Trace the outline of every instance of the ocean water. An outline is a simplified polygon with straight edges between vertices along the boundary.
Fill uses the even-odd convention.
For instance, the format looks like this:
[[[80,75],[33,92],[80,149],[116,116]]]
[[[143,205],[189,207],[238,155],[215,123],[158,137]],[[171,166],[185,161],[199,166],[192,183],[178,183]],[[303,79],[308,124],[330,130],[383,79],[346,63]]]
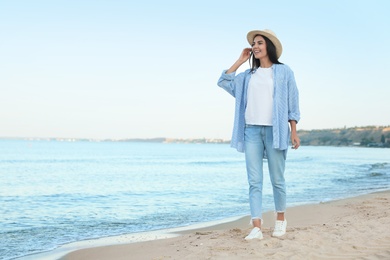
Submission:
[[[64,244],[87,239],[183,226],[249,214],[248,195],[244,156],[225,144],[174,144],[135,142],[71,142],[49,141],[0,140],[0,259],[11,259],[52,250]],[[290,150],[287,157],[286,175],[288,199],[288,206],[326,201],[390,189],[390,149],[350,147],[316,147],[304,146],[296,151]],[[265,211],[273,209],[272,191],[269,176],[265,174],[263,203]]]

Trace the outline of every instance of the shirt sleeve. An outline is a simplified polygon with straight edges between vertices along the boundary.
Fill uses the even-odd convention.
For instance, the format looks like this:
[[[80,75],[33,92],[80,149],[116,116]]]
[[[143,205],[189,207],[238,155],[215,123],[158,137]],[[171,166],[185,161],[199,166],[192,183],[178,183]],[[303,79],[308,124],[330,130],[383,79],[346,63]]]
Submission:
[[[234,97],[235,97],[236,89],[236,81],[235,72],[227,74],[226,73],[227,70],[224,70],[221,75],[218,81],[217,85],[225,90]]]
[[[290,70],[289,76],[287,84],[288,84],[288,120],[294,120],[298,123],[300,119],[299,98],[299,92],[296,83],[293,71]]]

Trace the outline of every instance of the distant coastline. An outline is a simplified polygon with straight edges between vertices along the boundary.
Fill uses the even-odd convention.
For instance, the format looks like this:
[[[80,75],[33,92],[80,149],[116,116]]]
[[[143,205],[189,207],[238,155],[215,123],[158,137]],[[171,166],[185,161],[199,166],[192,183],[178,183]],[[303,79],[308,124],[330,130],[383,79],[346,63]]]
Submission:
[[[307,130],[298,130],[298,134],[301,140],[301,145],[312,146],[352,146],[375,147],[383,147],[390,148],[390,125],[388,126],[369,126],[346,128],[325,129]],[[168,138],[164,137],[150,138],[137,138],[115,139],[62,138],[50,138],[38,137],[34,138],[30,137],[0,137],[0,140],[19,140],[42,141],[49,141],[72,142],[80,141],[91,142],[143,142],[166,143],[191,143],[202,144],[206,143],[223,144],[231,143],[227,140],[218,138]]]
[[[47,141],[70,142],[132,142],[167,143],[200,143],[198,144],[205,143],[230,143],[230,140],[227,140],[215,138],[190,138],[186,139],[178,138],[163,138],[165,137],[158,138],[138,138],[116,139],[96,139],[90,138],[92,139],[84,138],[59,138],[29,137],[0,137],[0,140],[16,140],[39,141]]]
[[[363,127],[341,128],[334,129],[312,130],[309,131],[305,130],[299,130],[298,134],[301,140],[301,145],[322,146],[352,146],[375,147],[390,147],[390,126],[365,126]]]

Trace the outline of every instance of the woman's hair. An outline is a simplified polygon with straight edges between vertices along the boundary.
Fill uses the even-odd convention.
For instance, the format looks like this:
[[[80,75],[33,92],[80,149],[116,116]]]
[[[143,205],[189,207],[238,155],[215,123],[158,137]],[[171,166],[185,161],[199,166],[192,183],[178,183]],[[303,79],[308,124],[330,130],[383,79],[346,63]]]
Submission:
[[[270,60],[273,64],[284,64],[280,62],[279,63],[276,52],[276,48],[274,44],[273,44],[271,40],[265,36],[259,34],[254,36],[254,37],[259,36],[263,37],[266,43],[266,48],[268,56]],[[255,58],[255,57],[252,52],[251,54],[252,58],[251,71],[252,72],[254,72],[261,64],[260,65],[260,60]]]

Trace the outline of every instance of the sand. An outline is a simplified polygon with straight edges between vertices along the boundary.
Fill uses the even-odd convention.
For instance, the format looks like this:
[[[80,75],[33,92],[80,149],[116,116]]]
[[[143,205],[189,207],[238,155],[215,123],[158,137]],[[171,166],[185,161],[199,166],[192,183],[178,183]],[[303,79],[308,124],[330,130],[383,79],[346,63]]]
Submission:
[[[286,213],[288,223],[287,234],[280,238],[271,237],[272,229],[274,222],[274,215],[271,211],[265,214],[263,228],[264,240],[247,241],[243,238],[250,232],[249,217],[243,217],[237,220],[209,227],[190,230],[179,231],[180,236],[171,238],[126,244],[96,247],[78,250],[65,255],[62,260],[95,259],[93,260],[140,259],[164,260],[169,259],[390,259],[390,190],[347,199],[311,205],[300,206],[289,208]]]

